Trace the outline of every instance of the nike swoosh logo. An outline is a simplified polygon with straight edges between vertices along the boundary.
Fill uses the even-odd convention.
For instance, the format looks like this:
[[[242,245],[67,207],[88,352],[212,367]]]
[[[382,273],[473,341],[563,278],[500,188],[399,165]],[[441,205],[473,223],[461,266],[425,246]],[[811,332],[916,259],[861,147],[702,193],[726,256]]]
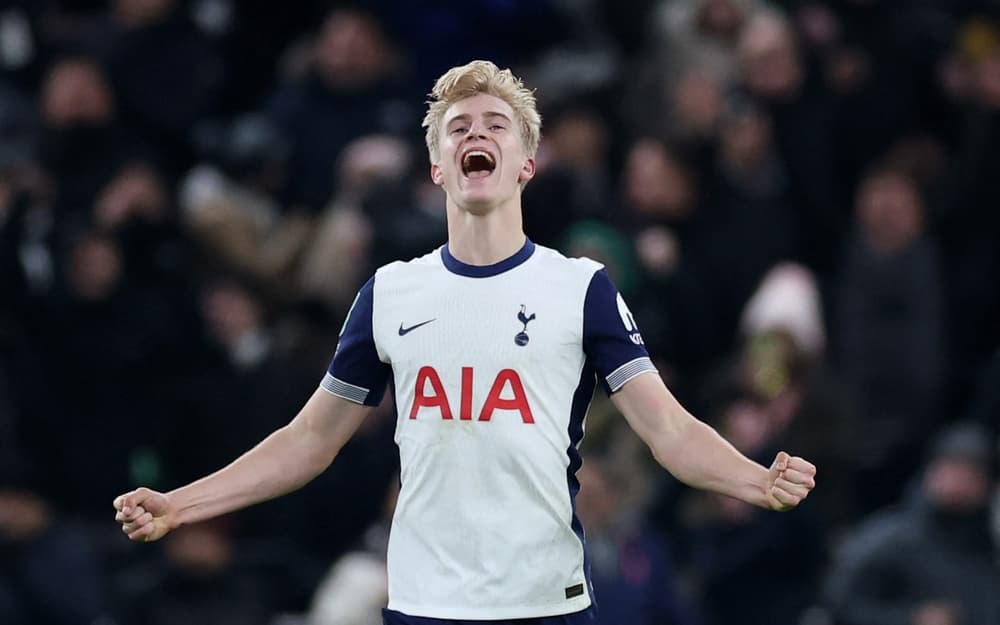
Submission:
[[[398,332],[399,336],[403,336],[416,329],[420,327],[429,324],[437,319],[432,319],[425,321],[409,327],[405,329],[401,322]]]

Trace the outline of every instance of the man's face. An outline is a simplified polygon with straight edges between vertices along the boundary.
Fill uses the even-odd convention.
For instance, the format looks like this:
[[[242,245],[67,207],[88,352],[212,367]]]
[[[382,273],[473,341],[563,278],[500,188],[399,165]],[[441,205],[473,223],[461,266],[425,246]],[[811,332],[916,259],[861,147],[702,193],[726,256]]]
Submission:
[[[937,507],[955,511],[975,510],[984,507],[990,496],[990,482],[987,471],[978,463],[958,458],[942,458],[931,463],[924,476],[924,486],[932,503]]]
[[[431,165],[431,177],[434,183],[444,188],[451,201],[459,208],[474,214],[485,214],[494,208],[515,198],[520,191],[520,184],[531,179],[535,172],[535,160],[526,155],[513,110],[506,102],[495,96],[480,94],[457,102],[450,106],[443,117],[439,145],[439,161]]]
[[[902,177],[889,174],[876,176],[864,182],[859,190],[856,210],[869,244],[879,252],[890,254],[898,252],[920,236],[922,225],[920,199],[912,183]]]
[[[42,94],[41,107],[44,121],[51,126],[67,126],[76,123],[105,123],[112,118],[114,110],[114,98],[104,76],[96,65],[87,61],[70,60],[61,63],[52,70],[46,79]]]

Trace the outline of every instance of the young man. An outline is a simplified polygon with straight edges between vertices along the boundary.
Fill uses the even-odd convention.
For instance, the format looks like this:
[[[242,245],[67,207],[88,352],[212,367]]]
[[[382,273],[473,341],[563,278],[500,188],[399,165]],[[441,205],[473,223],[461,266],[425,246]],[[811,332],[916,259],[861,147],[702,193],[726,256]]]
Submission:
[[[401,488],[388,550],[389,604],[384,616],[386,625],[476,622],[587,623],[594,619],[582,529],[574,509],[584,417],[598,381],[662,466],[688,484],[726,494],[768,509],[784,510],[798,505],[814,486],[815,466],[781,452],[769,470],[743,457],[717,433],[684,410],[665,387],[647,355],[633,317],[601,266],[587,259],[568,259],[527,239],[522,229],[521,192],[533,176],[541,126],[533,95],[511,73],[483,60],[450,70],[436,82],[425,122],[432,180],[446,191],[448,244],[423,257],[382,267],[357,295],[329,369],[320,386],[290,423],[219,472],[165,494],[142,488],[115,498],[116,518],[133,541],[157,540],[175,527],[209,518],[293,491],[323,472],[382,396],[390,374],[394,381],[398,411],[396,437],[401,459]]]

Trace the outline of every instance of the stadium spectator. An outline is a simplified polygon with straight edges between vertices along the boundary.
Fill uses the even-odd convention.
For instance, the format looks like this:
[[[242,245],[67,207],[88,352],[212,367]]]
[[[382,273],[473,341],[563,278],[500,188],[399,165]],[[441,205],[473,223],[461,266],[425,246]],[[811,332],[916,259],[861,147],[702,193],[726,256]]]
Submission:
[[[413,150],[407,142],[390,135],[369,135],[354,140],[345,147],[339,158],[337,172],[337,192],[317,220],[315,233],[303,250],[298,279],[301,296],[319,301],[338,318],[343,318],[354,299],[356,285],[380,263],[393,259],[414,257],[427,244],[432,244],[443,236],[444,222],[440,209],[432,215],[418,207],[412,177],[415,167]]]
[[[679,262],[696,275],[702,275],[704,268],[708,216],[704,215],[704,188],[697,169],[682,150],[659,139],[646,137],[636,140],[629,145],[625,155],[624,165],[619,184],[620,208],[624,223],[622,227],[631,231],[638,238],[651,229],[666,229],[678,244],[675,257],[666,263]],[[640,261],[653,265],[659,264],[651,258],[646,261],[642,258],[643,248],[639,248]]]
[[[864,434],[856,433],[854,489],[863,512],[869,512],[896,499],[908,477],[916,470],[920,452],[930,433],[941,422],[940,407],[945,370],[943,278],[937,249],[926,233],[924,207],[918,188],[904,174],[889,170],[875,170],[866,177],[858,191],[856,203],[856,228],[843,258],[834,301],[835,312],[832,320],[835,360],[844,379],[857,395]]]
[[[756,0],[685,0],[678,2],[661,4],[654,16],[656,30],[653,39],[663,46],[662,57],[673,70],[667,68],[667,73],[677,77],[684,75],[686,69],[695,68],[710,69],[710,73],[727,83],[736,80],[739,71],[738,47],[741,34],[748,22],[765,7]]]
[[[156,146],[172,174],[178,173],[191,156],[189,131],[197,120],[213,113],[222,88],[224,68],[217,53],[189,19],[184,9],[184,3],[177,0],[114,0],[109,21],[98,27],[97,53],[102,60],[115,91],[122,118],[150,144]]]
[[[655,3],[650,11],[645,54],[640,57],[639,79],[633,85],[628,99],[626,124],[640,124],[640,131],[687,142],[714,141],[717,131],[716,124],[725,94],[740,80],[738,46],[741,35],[749,20],[765,7],[756,0],[684,0],[676,2]]]
[[[181,227],[168,183],[160,169],[150,162],[133,161],[124,164],[100,191],[92,210],[92,220],[98,228],[113,235],[119,243],[135,280],[166,292],[171,300],[190,296],[192,278],[191,241]],[[189,308],[177,300],[171,304],[180,319],[186,312],[189,316],[185,321],[189,326],[193,324]]]
[[[255,574],[244,565],[243,554],[232,536],[232,529],[224,520],[186,528],[164,543],[162,554],[151,564],[148,560],[141,563],[142,571],[125,568],[118,575],[129,575],[120,597],[117,612],[120,622],[156,625],[269,625],[277,609],[273,602],[274,586],[267,578]]]
[[[50,461],[40,467],[49,475],[50,495],[63,512],[88,519],[101,514],[100,496],[113,485],[131,481],[144,450],[155,447],[160,429],[171,420],[156,404],[148,405],[148,397],[158,395],[168,371],[188,347],[185,319],[163,289],[133,273],[120,244],[112,235],[88,229],[75,237],[61,267],[56,288],[43,304],[47,334],[37,338],[48,376],[72,370],[61,383],[62,391],[51,398],[55,402],[53,427],[62,434],[49,444]],[[139,410],[150,417],[140,428],[123,426]],[[86,449],[92,446],[117,450],[116,455],[90,455]],[[161,476],[144,474],[147,478],[159,480]]]
[[[857,412],[851,391],[827,363],[827,334],[821,290],[816,275],[801,265],[785,262],[770,269],[747,304],[740,319],[740,337],[742,342],[738,359],[741,379],[746,388],[764,401],[775,439],[783,444],[809,450],[831,473],[812,503],[816,515],[821,518],[826,539],[835,540],[838,534],[857,520],[859,514],[848,477],[853,463],[853,435],[861,429],[857,421]]]
[[[315,211],[329,201],[335,188],[334,166],[343,149],[351,140],[367,134],[387,132],[411,137],[419,114],[409,101],[399,57],[381,24],[373,14],[355,9],[337,8],[324,18],[310,49],[305,75],[291,77],[273,92],[266,112],[291,140],[287,183],[280,199],[284,207],[302,206]]]
[[[709,284],[700,283],[706,273],[707,230],[702,185],[696,169],[684,158],[685,154],[660,140],[645,138],[634,142],[628,148],[620,183],[621,207],[634,240],[635,250],[647,289],[637,289],[636,308],[645,310],[644,323],[650,327],[650,338],[658,355],[676,363],[677,374],[684,375],[692,367],[696,371],[725,352],[727,341],[720,331],[722,317],[716,307],[715,293]]]
[[[104,70],[95,60],[85,57],[67,57],[54,62],[48,67],[41,89],[39,105],[42,128],[39,151],[40,162],[56,183],[55,211],[61,220],[73,216],[78,220],[87,215],[98,192],[122,164],[143,154],[144,150],[133,132],[119,116],[117,102]]]
[[[992,488],[995,451],[981,426],[963,423],[951,426],[941,433],[915,486],[896,508],[888,509],[861,524],[840,548],[828,581],[828,598],[836,623],[846,625],[968,625],[997,622],[1000,617],[1000,601],[995,590],[1000,586],[1000,571],[991,542],[988,509]]]
[[[957,380],[968,379],[991,355],[1000,338],[1000,265],[1000,248],[996,245],[1000,232],[1000,218],[993,208],[1000,200],[1000,178],[995,173],[1000,167],[1000,157],[992,147],[1000,138],[1000,25],[996,20],[969,19],[956,33],[952,53],[957,58],[948,62],[960,65],[958,77],[941,79],[949,87],[950,111],[955,117],[955,133],[949,137],[954,147],[951,155],[954,165],[940,231],[947,255],[949,298],[952,303],[953,333],[955,339]]]
[[[742,29],[738,46],[742,86],[751,96],[759,101],[771,121],[778,155],[788,170],[790,199],[800,219],[803,258],[814,268],[827,272],[835,259],[844,225],[836,200],[831,129],[831,106],[823,90],[809,74],[792,24],[780,13],[772,10],[756,13]]]
[[[532,183],[532,193],[525,197],[525,227],[532,232],[533,239],[542,245],[562,246],[571,223],[591,219],[608,220],[614,206],[613,185],[609,160],[612,147],[611,129],[605,117],[597,110],[582,105],[570,103],[551,113],[546,119],[547,127],[545,146],[539,156],[539,171]]]
[[[269,295],[287,300],[293,299],[297,292],[295,273],[303,248],[309,241],[314,222],[312,217],[300,211],[285,211],[277,198],[287,179],[289,151],[288,139],[262,114],[244,114],[225,124],[206,124],[200,131],[201,159],[180,180],[178,192],[183,227],[197,243],[199,254],[209,266],[229,268],[253,277]]]
[[[705,232],[702,256],[703,273],[716,276],[710,290],[722,328],[736,328],[743,307],[768,270],[777,262],[799,257],[799,218],[790,201],[786,166],[779,158],[774,140],[771,120],[766,112],[752,103],[733,98],[721,117],[718,153],[713,167],[705,183],[703,218]],[[730,346],[735,344],[735,336],[724,337]]]
[[[53,285],[58,244],[55,220],[52,211],[52,184],[35,161],[27,160],[0,168],[0,289],[5,294],[0,306],[0,314],[9,314],[30,332],[44,334],[46,327],[37,314],[37,304]]]

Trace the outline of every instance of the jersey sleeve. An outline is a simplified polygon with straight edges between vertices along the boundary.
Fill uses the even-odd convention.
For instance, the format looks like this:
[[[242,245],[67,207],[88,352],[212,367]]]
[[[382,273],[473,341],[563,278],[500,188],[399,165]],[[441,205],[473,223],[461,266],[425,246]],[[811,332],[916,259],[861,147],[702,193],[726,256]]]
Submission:
[[[374,340],[373,324],[374,298],[374,276],[359,291],[343,325],[335,353],[320,386],[329,393],[360,404],[375,406],[381,402],[391,371],[390,366],[380,360]]]
[[[583,347],[589,363],[594,367],[605,390],[610,394],[619,390],[626,382],[643,373],[656,371],[645,347],[637,325],[623,298],[610,279],[605,268],[594,272],[585,297],[583,328]]]

